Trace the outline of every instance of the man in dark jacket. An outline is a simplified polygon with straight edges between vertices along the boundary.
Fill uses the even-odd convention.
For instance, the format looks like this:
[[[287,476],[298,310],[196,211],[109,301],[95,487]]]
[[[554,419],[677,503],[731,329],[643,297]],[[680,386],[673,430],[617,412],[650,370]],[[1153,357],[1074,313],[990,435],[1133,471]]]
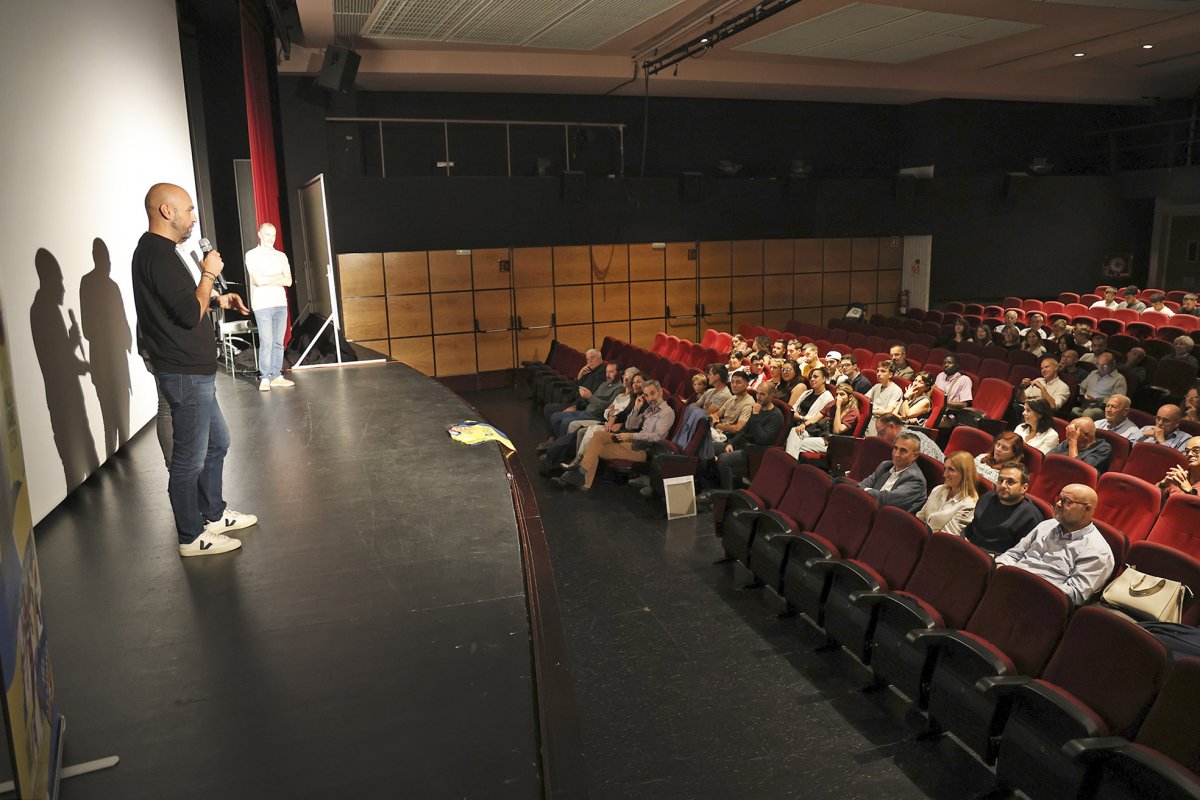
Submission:
[[[742,428],[728,437],[716,459],[716,467],[720,488],[726,490],[740,488],[742,479],[748,472],[749,455],[746,449],[748,445],[770,446],[775,443],[784,422],[784,417],[771,402],[779,397],[777,383],[767,382],[759,386],[756,393],[756,401],[752,408],[751,415]]]
[[[926,502],[928,492],[925,477],[916,463],[920,450],[920,442],[916,436],[906,431],[898,435],[893,445],[893,458],[880,464],[873,474],[858,484],[879,502],[880,506],[894,506],[915,514]]]
[[[972,522],[967,525],[963,533],[964,537],[981,548],[993,554],[1005,552],[1026,536],[1044,517],[1040,509],[1025,496],[1029,486],[1028,469],[1022,464],[1011,461],[1001,465],[995,491],[985,493],[979,499],[975,508]]]

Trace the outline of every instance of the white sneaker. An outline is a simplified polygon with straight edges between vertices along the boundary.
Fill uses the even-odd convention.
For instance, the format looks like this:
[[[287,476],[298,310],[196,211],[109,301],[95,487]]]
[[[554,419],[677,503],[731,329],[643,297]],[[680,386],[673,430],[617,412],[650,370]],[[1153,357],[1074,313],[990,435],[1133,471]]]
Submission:
[[[264,378],[260,380],[258,387],[259,391],[264,392],[269,392],[271,389],[271,383],[266,379]]]
[[[240,513],[226,507],[222,519],[206,523],[205,531],[210,533],[219,534],[250,527],[257,523],[256,515]]]
[[[281,375],[278,376],[270,382],[270,386],[275,387],[292,387],[296,384],[291,380],[287,379]]]
[[[220,554],[240,548],[242,544],[240,540],[206,530],[190,543],[179,545],[180,556],[185,557]]]

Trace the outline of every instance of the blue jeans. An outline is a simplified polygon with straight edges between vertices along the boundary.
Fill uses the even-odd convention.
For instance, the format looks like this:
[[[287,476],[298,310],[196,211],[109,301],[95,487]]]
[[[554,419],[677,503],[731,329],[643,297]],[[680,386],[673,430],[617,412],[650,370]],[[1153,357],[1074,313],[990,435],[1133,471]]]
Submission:
[[[206,522],[221,519],[226,507],[222,494],[223,461],[230,445],[230,435],[215,396],[215,375],[193,375],[159,372],[157,376],[160,388],[170,407],[173,427],[171,463],[169,473],[168,492],[180,544],[190,543],[203,532]]]
[[[254,312],[259,338],[259,369],[261,377],[269,381],[281,376],[284,349],[283,345],[287,318],[287,306],[277,306],[276,307],[256,308]]]

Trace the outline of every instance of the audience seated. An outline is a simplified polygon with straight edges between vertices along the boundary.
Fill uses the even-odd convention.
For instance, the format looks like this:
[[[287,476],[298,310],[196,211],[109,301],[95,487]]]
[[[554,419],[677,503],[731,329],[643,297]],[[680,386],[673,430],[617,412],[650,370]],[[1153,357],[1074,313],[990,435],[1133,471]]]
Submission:
[[[891,359],[893,377],[898,377],[908,379],[914,378],[914,371],[907,361],[907,351],[905,346],[899,344],[895,344],[890,347],[889,352]]]
[[[1050,405],[1052,412],[1062,407],[1070,395],[1070,388],[1059,376],[1059,363],[1055,358],[1048,356],[1042,359],[1039,366],[1041,377],[1036,379],[1022,378],[1019,401],[1024,402],[1030,400],[1041,399]]]
[[[1045,340],[1050,338],[1050,334],[1045,330],[1045,317],[1041,312],[1033,311],[1028,316],[1028,326],[1020,329],[1019,333],[1023,339],[1031,331],[1036,332],[1041,340]]]
[[[861,373],[857,358],[852,355],[842,355],[839,364],[839,373],[837,377],[837,383],[849,382],[854,392],[866,395],[872,387],[871,381]]]
[[[808,379],[812,370],[816,368],[823,368],[824,366],[819,356],[819,350],[815,344],[811,343],[806,343],[802,348],[801,354],[802,360],[800,365],[801,369],[801,375],[804,379]]]
[[[575,420],[568,424],[565,434],[557,439],[552,447],[542,457],[543,475],[552,470],[552,465],[572,459],[560,465],[565,469],[577,465],[587,443],[597,431],[619,432],[628,413],[633,400],[642,393],[644,379],[637,367],[630,367],[625,371],[623,381],[624,391],[618,395],[603,413],[601,420],[585,419]]]
[[[594,435],[586,448],[578,466],[564,472],[562,476],[552,479],[560,489],[572,486],[585,490],[591,488],[600,459],[623,459],[640,463],[647,460],[647,450],[636,448],[635,444],[651,444],[667,437],[674,423],[675,414],[670,405],[663,401],[661,384],[656,379],[644,383],[643,395],[635,400],[623,431],[611,434],[605,433]]]
[[[1186,335],[1182,335],[1175,338],[1172,343],[1173,353],[1164,357],[1161,361],[1178,361],[1186,364],[1197,370],[1199,365],[1196,358],[1192,353],[1195,343],[1191,337]]]
[[[1011,328],[1015,329],[1019,336],[1020,328],[1018,324],[1020,320],[1019,313],[1013,309],[1009,309],[1004,312],[1003,322],[994,327],[994,334],[1002,335],[1007,328]]]
[[[943,372],[939,374],[934,383],[935,387],[943,391],[946,397],[945,408],[954,410],[969,407],[973,398],[971,379],[961,371],[958,357],[954,354],[947,354],[943,361]]]
[[[809,388],[803,391],[792,406],[794,419],[796,426],[789,435],[788,442],[789,451],[794,457],[799,450],[792,451],[792,440],[805,437],[807,427],[819,422],[827,405],[833,401],[833,397],[826,384],[828,373],[824,367],[816,367],[809,373]]]
[[[1193,436],[1187,440],[1184,449],[1184,453],[1187,459],[1187,468],[1176,466],[1169,469],[1163,478],[1157,485],[1163,491],[1164,497],[1176,492],[1182,492],[1186,494],[1196,495],[1200,484],[1200,436]]]
[[[1196,422],[1200,422],[1200,390],[1193,386],[1186,394],[1183,401],[1184,417],[1184,421]]]
[[[1053,424],[1053,412],[1048,402],[1040,398],[1026,401],[1023,408],[1022,418],[1023,422],[1014,429],[1015,433],[1022,438],[1025,445],[1039,450],[1044,454],[1049,452],[1059,444],[1059,436]]]
[[[1117,296],[1117,289],[1114,287],[1106,287],[1103,298],[1091,304],[1090,308],[1094,309],[1099,308],[1115,309],[1120,306],[1120,302]]]
[[[1108,345],[1108,335],[1100,331],[1093,331],[1090,337],[1090,347],[1089,351],[1079,356],[1078,362],[1094,363],[1099,356],[1107,351]]]
[[[988,492],[979,498],[974,511],[972,520],[963,531],[963,536],[977,546],[990,553],[1005,552],[1020,541],[1044,518],[1037,505],[1026,496],[1029,486],[1029,472],[1023,463],[1007,462],[1000,467],[994,491]]]
[[[1188,293],[1182,299],[1179,313],[1200,317],[1200,306],[1198,306],[1197,295],[1193,293]]]
[[[927,495],[926,479],[915,461],[921,449],[917,437],[906,431],[898,435],[893,445],[893,456],[891,460],[882,462],[872,475],[857,485],[877,500],[881,506],[893,506],[914,513],[924,505]]]
[[[1085,377],[1079,386],[1079,404],[1071,410],[1076,417],[1082,415],[1097,420],[1105,416],[1105,406],[1109,397],[1116,395],[1126,396],[1128,391],[1126,378],[1117,371],[1115,358],[1112,353],[1104,352],[1095,358],[1096,369]]]
[[[1002,431],[994,436],[991,452],[978,455],[975,459],[975,463],[978,474],[993,484],[997,483],[1001,466],[1010,463],[1025,464],[1025,449],[1023,440],[1019,435],[1011,431]]]
[[[707,369],[707,384],[710,388],[700,395],[693,404],[701,408],[707,414],[716,413],[732,395],[728,387],[729,374],[727,366],[723,364],[715,363],[709,365]]]
[[[605,367],[602,380],[589,388],[582,380],[578,388],[579,400],[576,407],[553,411],[547,414],[551,432],[550,437],[539,446],[539,450],[549,450],[558,438],[564,436],[569,423],[576,420],[586,420],[599,421],[603,419],[604,412],[624,388],[619,365],[611,361]]]
[[[1007,567],[1018,567],[1041,577],[1057,587],[1077,606],[1087,602],[1104,584],[1111,575],[1115,566],[1114,556],[1107,542],[1092,521],[1097,501],[1096,491],[1082,484],[1070,484],[1062,488],[1054,504],[1054,519],[1041,522],[1014,546],[997,557],[996,565]]]
[[[590,349],[585,352],[585,363],[576,376],[576,396],[571,402],[563,404],[556,404],[548,403],[543,408],[543,413],[549,425],[554,414],[562,411],[577,410],[584,408],[591,397],[591,392],[606,380],[606,370],[599,368],[604,364],[601,352],[597,349]]]
[[[779,373],[778,388],[781,398],[790,405],[793,405],[801,393],[808,388],[806,383],[801,379],[799,364],[794,360],[788,359],[783,361]]]
[[[1141,430],[1141,437],[1136,441],[1143,442],[1154,442],[1182,451],[1190,437],[1186,432],[1180,429],[1183,413],[1179,406],[1172,404],[1167,404],[1160,407],[1155,417],[1155,425],[1146,427]]]
[[[977,486],[975,464],[968,453],[959,450],[945,458],[943,483],[932,490],[926,503],[915,515],[928,524],[932,531],[941,531],[961,536],[964,529],[972,521],[974,510],[979,498]]]
[[[1175,312],[1165,305],[1165,294],[1161,292],[1155,292],[1149,298],[1150,304],[1148,308],[1144,308],[1142,312],[1152,310],[1156,312],[1163,313],[1168,317],[1173,316]]]
[[[1086,376],[1087,372],[1078,366],[1080,356],[1080,352],[1075,344],[1062,351],[1059,360],[1059,367],[1057,373],[1058,377],[1064,381],[1069,379],[1079,383]]]
[[[1069,456],[1095,467],[1098,473],[1104,472],[1112,456],[1112,447],[1108,442],[1097,438],[1095,422],[1087,417],[1079,417],[1068,424],[1066,428],[1065,439],[1049,453]]]
[[[730,374],[729,385],[731,396],[717,411],[710,414],[712,438],[717,443],[724,442],[730,436],[740,431],[750,418],[755,398],[749,391],[749,376],[741,372]]]
[[[805,428],[802,433],[800,427],[793,428],[788,437],[786,444],[787,452],[795,458],[801,453],[827,453],[830,435],[853,435],[859,417],[858,404],[854,390],[849,382],[837,384],[833,393],[834,401],[825,405],[821,419]]]
[[[774,444],[785,421],[783,415],[774,407],[773,400],[779,396],[778,386],[772,382],[766,382],[759,386],[748,420],[742,428],[728,437],[724,445],[717,445],[716,467],[719,488],[726,490],[741,488],[741,479],[748,474],[749,456],[747,449],[750,445],[766,447]]]
[[[897,414],[907,423],[923,425],[932,409],[932,395],[933,381],[927,372],[922,371],[914,376],[910,385],[903,397],[900,408]]]
[[[875,425],[881,416],[889,414],[896,415],[899,411],[904,395],[903,391],[897,384],[892,381],[892,370],[890,362],[880,362],[876,370],[876,375],[878,382],[869,389],[865,394],[871,406],[872,418],[868,421],[867,432],[875,430]]]
[[[1140,313],[1146,309],[1146,305],[1139,298],[1140,293],[1138,288],[1134,286],[1130,286],[1122,290],[1123,302],[1117,307],[1131,309]]]
[[[1141,440],[1142,432],[1137,425],[1128,419],[1128,415],[1131,405],[1130,398],[1124,394],[1115,394],[1110,396],[1104,406],[1104,419],[1097,421],[1096,426],[1098,430],[1108,430],[1124,437],[1135,443]]]
[[[1127,350],[1125,362],[1122,366],[1124,370],[1138,378],[1139,383],[1145,382],[1147,377],[1146,366],[1146,360],[1147,354],[1144,348],[1135,346]]]
[[[1044,356],[1047,352],[1044,338],[1041,334],[1041,330],[1027,329],[1025,333],[1021,334],[1021,349],[1038,357]]]
[[[944,462],[946,457],[943,451],[931,438],[918,428],[905,426],[903,421],[897,414],[884,414],[875,420],[872,428],[867,430],[868,434],[872,431],[880,438],[889,444],[893,444],[901,433],[908,433],[918,439],[919,443],[920,454],[928,456],[939,462]]]

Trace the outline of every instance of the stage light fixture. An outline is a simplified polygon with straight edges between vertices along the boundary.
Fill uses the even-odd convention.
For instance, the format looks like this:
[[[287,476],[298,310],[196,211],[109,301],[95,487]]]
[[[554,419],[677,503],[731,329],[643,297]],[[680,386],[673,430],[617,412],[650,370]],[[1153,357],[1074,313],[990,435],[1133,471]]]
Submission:
[[[753,8],[729,19],[661,56],[657,56],[657,47],[653,52],[656,57],[642,62],[643,72],[647,78],[688,58],[698,57],[721,41],[742,31],[799,2],[801,0],[765,0]]]

